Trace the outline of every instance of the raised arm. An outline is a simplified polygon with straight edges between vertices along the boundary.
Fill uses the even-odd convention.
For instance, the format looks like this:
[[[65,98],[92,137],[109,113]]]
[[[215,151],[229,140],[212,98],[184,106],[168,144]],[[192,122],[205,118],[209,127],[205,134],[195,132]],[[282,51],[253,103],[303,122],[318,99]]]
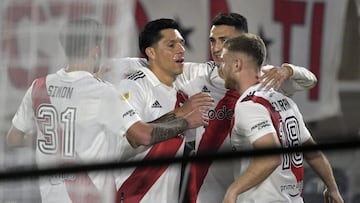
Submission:
[[[284,63],[279,67],[268,65],[263,67],[261,72],[265,73],[258,78],[262,84],[262,86],[268,89],[272,87],[288,96],[290,96],[297,91],[301,91],[309,89],[315,86],[317,82],[316,76],[310,71],[303,67],[296,66],[291,64]]]

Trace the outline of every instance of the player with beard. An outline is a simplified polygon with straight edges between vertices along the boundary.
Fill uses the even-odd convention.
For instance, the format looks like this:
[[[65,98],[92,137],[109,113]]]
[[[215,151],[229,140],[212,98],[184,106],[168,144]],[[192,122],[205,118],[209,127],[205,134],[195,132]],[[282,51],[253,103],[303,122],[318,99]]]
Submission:
[[[281,93],[271,89],[267,91],[263,90],[258,80],[260,69],[264,62],[266,55],[265,45],[261,38],[252,34],[245,34],[226,40],[223,47],[221,57],[223,59],[222,70],[226,88],[234,90],[241,95],[236,104],[233,119],[233,126],[230,137],[233,149],[238,150],[273,148],[278,147],[287,148],[305,145],[315,145],[314,141],[306,126],[302,116],[295,102],[290,98]],[[337,186],[330,163],[321,151],[304,152],[259,156],[247,159],[234,160],[234,176],[235,180],[229,187],[222,203],[283,202],[303,203],[302,193],[304,176],[304,159],[323,181],[327,188],[324,192],[324,202],[344,203]]]
[[[193,141],[196,139],[195,147],[198,154],[225,151],[231,150],[230,140],[228,136],[230,128],[230,123],[234,107],[239,95],[236,91],[228,91],[224,86],[224,80],[222,79],[221,72],[218,66],[221,62],[220,56],[223,44],[226,39],[237,36],[248,32],[247,19],[242,15],[235,13],[219,13],[213,20],[209,35],[211,55],[214,61],[210,61],[205,63],[194,63],[184,62],[183,73],[176,78],[175,85],[176,89],[183,92],[190,98],[200,92],[204,92],[211,95],[214,100],[215,105],[209,112],[209,126],[206,128],[199,128],[185,132],[188,145],[194,145]],[[202,164],[192,164],[191,169],[190,194],[191,202],[212,202],[216,203],[221,201],[225,193],[226,188],[233,182],[231,161],[221,162],[209,162]],[[291,95],[295,92],[309,89],[315,85],[317,81],[315,76],[305,68],[296,66],[289,64],[283,64],[279,67],[271,66],[264,66],[262,69],[264,73],[259,79],[263,87],[269,88],[274,87],[287,95]],[[113,59],[110,64],[111,69],[104,75],[110,82],[117,83],[129,74],[137,70],[141,70],[148,65],[146,59],[136,58],[122,58],[120,59]]]

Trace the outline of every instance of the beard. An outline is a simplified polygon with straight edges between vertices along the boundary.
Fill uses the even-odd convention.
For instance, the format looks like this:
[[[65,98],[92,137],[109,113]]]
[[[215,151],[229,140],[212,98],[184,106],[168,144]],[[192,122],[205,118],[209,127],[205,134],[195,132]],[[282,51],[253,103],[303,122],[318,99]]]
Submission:
[[[237,84],[235,79],[232,78],[228,76],[225,78],[225,88],[232,90],[236,90],[236,85],[237,87],[236,83]]]

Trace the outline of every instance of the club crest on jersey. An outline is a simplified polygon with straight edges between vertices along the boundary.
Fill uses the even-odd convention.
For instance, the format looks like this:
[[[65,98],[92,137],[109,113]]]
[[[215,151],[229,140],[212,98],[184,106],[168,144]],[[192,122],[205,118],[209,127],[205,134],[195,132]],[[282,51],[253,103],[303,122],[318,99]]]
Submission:
[[[130,99],[130,92],[125,92],[127,93],[123,93],[121,96],[121,100],[126,101]]]

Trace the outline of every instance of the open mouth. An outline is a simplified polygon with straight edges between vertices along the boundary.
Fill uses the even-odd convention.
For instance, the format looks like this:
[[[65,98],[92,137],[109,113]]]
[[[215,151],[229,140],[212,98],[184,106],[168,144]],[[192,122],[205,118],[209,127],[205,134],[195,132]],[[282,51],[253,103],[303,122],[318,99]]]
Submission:
[[[182,58],[178,57],[180,58],[175,58],[175,62],[178,63],[184,63],[184,58],[180,57]]]

